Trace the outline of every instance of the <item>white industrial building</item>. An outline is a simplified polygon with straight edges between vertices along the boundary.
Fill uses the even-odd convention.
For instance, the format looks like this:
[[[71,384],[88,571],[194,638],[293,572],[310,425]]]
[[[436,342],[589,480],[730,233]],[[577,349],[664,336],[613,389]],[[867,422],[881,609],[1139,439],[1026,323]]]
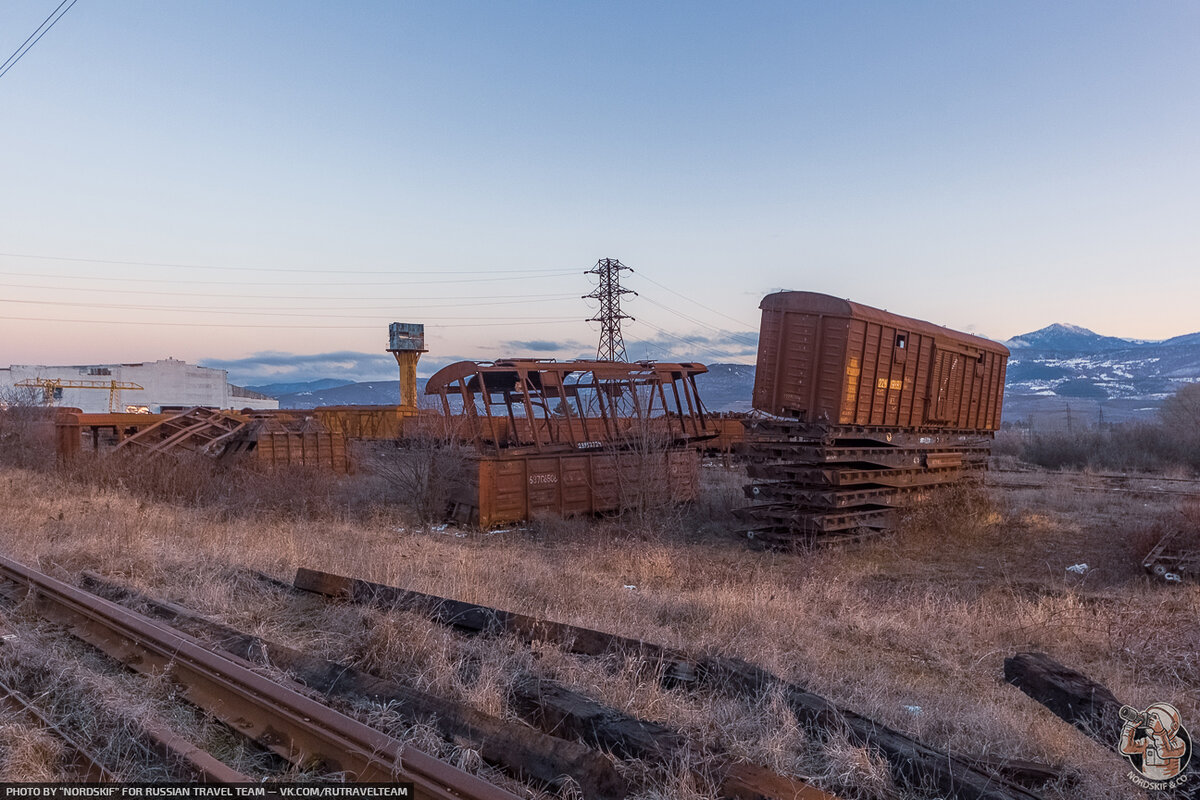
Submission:
[[[49,401],[53,406],[81,408],[85,413],[106,413],[110,411],[139,411],[153,413],[201,406],[222,409],[278,409],[278,400],[229,384],[227,370],[208,368],[169,358],[151,362],[72,366],[16,365],[0,369],[0,392],[23,394],[35,402]]]

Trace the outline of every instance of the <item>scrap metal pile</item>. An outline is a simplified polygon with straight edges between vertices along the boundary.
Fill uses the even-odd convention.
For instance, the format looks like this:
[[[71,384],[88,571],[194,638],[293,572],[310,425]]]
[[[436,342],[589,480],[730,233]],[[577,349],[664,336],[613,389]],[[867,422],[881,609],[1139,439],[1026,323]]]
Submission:
[[[149,454],[162,454],[177,450],[185,450],[221,459],[229,458],[253,448],[254,441],[250,434],[249,422],[222,411],[197,407],[175,415],[170,416],[121,440],[115,449],[130,451],[142,451]]]
[[[1008,350],[999,343],[819,293],[779,292],[764,298],[753,400],[758,415],[747,423],[745,450],[751,482],[745,493],[755,503],[742,511],[747,536],[776,545],[808,544],[820,537],[857,535],[890,527],[896,509],[936,488],[969,479],[985,468],[992,438],[999,425]]]
[[[320,468],[342,473],[350,471],[345,435],[327,430],[320,421],[298,412],[277,412],[261,411],[246,413],[195,407],[176,414],[85,414],[75,409],[59,409],[56,418],[58,457],[65,462],[79,455],[84,441],[90,438],[93,452],[108,450],[144,457],[185,453],[193,453],[223,462],[248,457],[261,466],[275,468],[292,466]]]
[[[563,516],[604,512],[639,505],[695,499],[700,455],[692,444],[716,435],[696,389],[695,377],[708,369],[699,363],[616,362],[584,360],[561,362],[527,359],[506,359],[493,362],[460,361],[444,368],[429,378],[425,393],[440,397],[444,416],[436,423],[448,428],[440,433],[472,444],[476,450],[467,487],[452,500],[455,519],[487,527],[548,514]]]
[[[1159,540],[1143,560],[1143,567],[1151,574],[1168,583],[1179,583],[1185,580],[1195,580],[1200,577],[1200,548],[1195,547],[1196,536],[1193,531],[1190,537],[1177,530],[1169,533]]]

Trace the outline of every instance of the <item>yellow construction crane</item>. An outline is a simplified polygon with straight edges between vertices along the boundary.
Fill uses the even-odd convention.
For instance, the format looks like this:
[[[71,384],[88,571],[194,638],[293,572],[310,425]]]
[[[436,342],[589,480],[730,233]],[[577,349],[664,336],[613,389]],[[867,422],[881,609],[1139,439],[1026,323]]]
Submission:
[[[109,413],[115,413],[117,409],[119,394],[121,390],[144,390],[143,386],[132,382],[83,380],[74,380],[38,377],[40,378],[28,378],[15,383],[14,386],[33,388],[40,387],[43,391],[43,404],[52,405],[55,400],[62,398],[62,390],[67,388],[86,389],[109,389]]]

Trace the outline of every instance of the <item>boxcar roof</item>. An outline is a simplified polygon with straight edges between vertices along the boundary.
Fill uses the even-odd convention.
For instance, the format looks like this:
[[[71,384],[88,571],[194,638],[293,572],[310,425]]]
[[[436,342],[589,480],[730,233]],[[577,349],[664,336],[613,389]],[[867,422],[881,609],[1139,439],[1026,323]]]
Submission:
[[[787,311],[866,320],[894,327],[904,331],[917,332],[950,339],[983,350],[1009,356],[1009,349],[998,342],[917,319],[903,316],[879,309],[821,293],[805,291],[780,291],[766,296],[759,305],[762,310]]]

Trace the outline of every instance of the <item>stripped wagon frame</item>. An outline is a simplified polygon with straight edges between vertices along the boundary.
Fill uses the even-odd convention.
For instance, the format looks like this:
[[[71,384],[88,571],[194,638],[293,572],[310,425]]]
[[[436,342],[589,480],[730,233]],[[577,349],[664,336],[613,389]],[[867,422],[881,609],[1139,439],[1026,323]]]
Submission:
[[[492,362],[461,361],[444,367],[428,379],[426,394],[439,396],[446,419],[461,418],[463,427],[459,434],[476,445],[481,452],[499,452],[512,447],[529,447],[538,452],[620,446],[634,442],[648,428],[675,445],[707,439],[716,435],[696,387],[695,377],[708,371],[702,363],[620,362],[590,360],[560,361],[533,359],[505,359]]]
[[[446,434],[475,446],[468,483],[450,499],[453,518],[485,528],[545,516],[585,515],[694,499],[698,491],[699,453],[693,443],[718,435],[696,389],[695,376],[708,370],[698,363],[620,362],[583,360],[562,362],[533,359],[505,359],[492,362],[464,361],[449,365],[428,379],[426,394],[440,397]]]

